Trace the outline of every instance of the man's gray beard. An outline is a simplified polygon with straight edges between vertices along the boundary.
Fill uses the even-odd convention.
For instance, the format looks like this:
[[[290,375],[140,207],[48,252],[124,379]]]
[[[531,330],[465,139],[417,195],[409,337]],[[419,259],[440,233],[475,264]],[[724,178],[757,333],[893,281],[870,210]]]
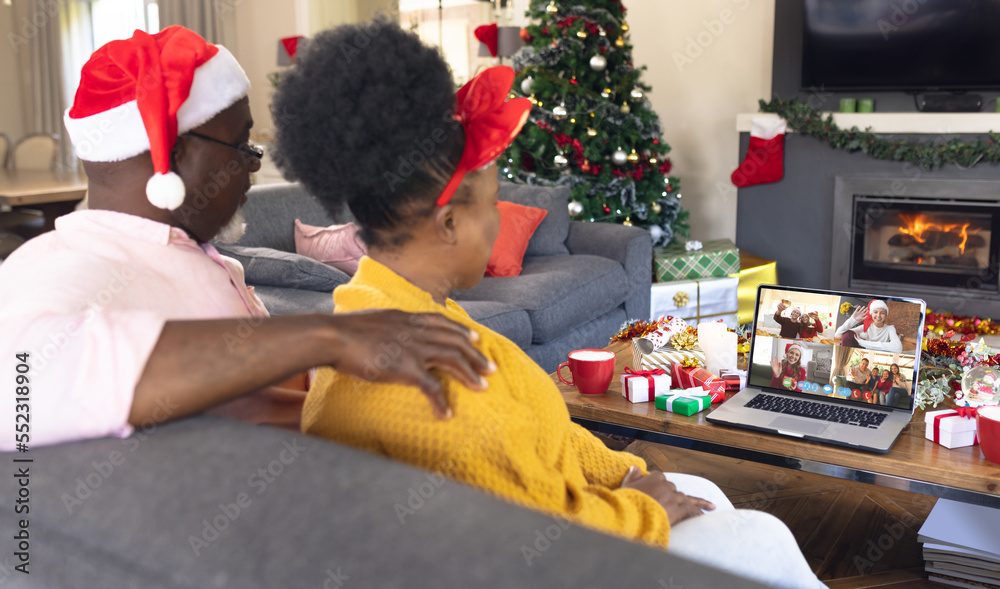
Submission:
[[[236,242],[245,234],[246,228],[246,224],[244,218],[242,205],[234,214],[230,221],[218,231],[215,237],[215,241],[226,244],[231,244]]]

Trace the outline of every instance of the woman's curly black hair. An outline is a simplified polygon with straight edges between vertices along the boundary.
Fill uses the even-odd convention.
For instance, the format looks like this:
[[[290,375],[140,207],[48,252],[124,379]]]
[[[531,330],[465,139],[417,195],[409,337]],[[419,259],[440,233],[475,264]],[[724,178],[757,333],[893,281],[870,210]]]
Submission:
[[[304,55],[296,56],[296,65],[283,75],[272,104],[276,128],[275,160],[287,177],[297,179],[333,214],[346,203],[360,227],[360,236],[369,245],[397,245],[408,240],[407,225],[433,212],[435,200],[461,159],[465,136],[459,123],[453,120],[455,89],[449,68],[437,50],[424,45],[414,36],[393,23],[378,19],[369,24],[343,26],[320,33],[310,43]]]

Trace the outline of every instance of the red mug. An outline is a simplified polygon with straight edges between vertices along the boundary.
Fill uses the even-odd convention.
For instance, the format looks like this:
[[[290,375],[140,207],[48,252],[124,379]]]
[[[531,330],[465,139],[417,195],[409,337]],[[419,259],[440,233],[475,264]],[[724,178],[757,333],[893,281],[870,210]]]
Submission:
[[[976,418],[977,420],[977,432],[980,449],[987,460],[995,464],[1000,464],[1000,406],[986,406],[979,408]]]
[[[614,353],[606,350],[592,349],[581,349],[569,353],[567,362],[561,363],[557,369],[557,376],[565,384],[576,387],[581,394],[590,395],[597,395],[605,393],[613,379],[616,361]],[[568,365],[572,380],[568,381],[563,377],[561,370]]]

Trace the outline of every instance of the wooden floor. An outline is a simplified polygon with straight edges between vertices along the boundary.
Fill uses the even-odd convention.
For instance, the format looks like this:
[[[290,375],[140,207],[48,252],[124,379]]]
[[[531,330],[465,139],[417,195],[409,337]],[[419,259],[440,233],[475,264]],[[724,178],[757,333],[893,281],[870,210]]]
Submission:
[[[644,458],[651,468],[699,475],[715,482],[738,508],[758,509],[775,515],[788,525],[817,575],[833,589],[875,587],[900,588],[939,588],[946,587],[926,580],[917,532],[937,500],[927,496],[682,449],[637,440],[628,444],[625,449]],[[614,448],[616,441],[607,441]]]

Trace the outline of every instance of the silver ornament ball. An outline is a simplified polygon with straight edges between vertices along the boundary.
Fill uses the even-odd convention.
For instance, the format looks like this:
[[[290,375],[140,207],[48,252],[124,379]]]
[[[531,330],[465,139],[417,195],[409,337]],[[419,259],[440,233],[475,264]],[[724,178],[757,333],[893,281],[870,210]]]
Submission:
[[[561,104],[556,106],[552,109],[553,116],[558,120],[561,121],[567,117],[568,113],[567,109],[564,105]]]
[[[568,160],[565,156],[561,154],[557,154],[553,159],[554,165],[558,168],[563,168],[568,164]]]
[[[523,79],[520,86],[523,94],[527,95],[531,94],[533,86],[533,78],[529,76]]]
[[[638,88],[633,88],[630,93],[632,99],[637,101],[643,99],[644,95],[642,91]]]
[[[607,64],[607,59],[603,55],[598,54],[590,58],[589,64],[592,70],[600,72],[606,68]]]
[[[612,153],[611,159],[614,164],[619,166],[624,165],[627,161],[627,154],[623,150],[619,149]]]
[[[578,201],[574,200],[568,203],[568,211],[571,217],[575,217],[579,215],[583,212],[584,208],[583,204]]]
[[[648,229],[652,240],[654,244],[657,244],[663,236],[663,230],[657,225],[651,225]]]

